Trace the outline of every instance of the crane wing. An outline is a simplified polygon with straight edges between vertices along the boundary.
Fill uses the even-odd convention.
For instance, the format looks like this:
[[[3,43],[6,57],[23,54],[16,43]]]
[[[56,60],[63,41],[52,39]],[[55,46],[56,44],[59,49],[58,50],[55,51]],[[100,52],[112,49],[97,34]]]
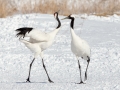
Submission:
[[[30,34],[30,42],[35,43],[43,42],[47,42],[49,38],[49,36],[45,33],[37,29],[35,29],[31,31]]]
[[[21,37],[25,38],[23,37],[29,37],[30,38],[30,42],[36,43],[43,42],[47,42],[49,38],[49,35],[41,31],[39,30],[41,29],[36,29],[28,27],[22,27],[24,28],[20,28],[16,30],[17,32],[16,36],[18,37],[19,35],[21,39]]]

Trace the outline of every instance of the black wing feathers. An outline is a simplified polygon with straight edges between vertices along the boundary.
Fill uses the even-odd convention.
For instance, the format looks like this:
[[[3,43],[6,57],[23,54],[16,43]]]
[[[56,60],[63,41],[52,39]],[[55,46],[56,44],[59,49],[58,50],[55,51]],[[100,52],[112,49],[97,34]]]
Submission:
[[[26,27],[22,27],[24,28],[20,28],[15,31],[19,32],[15,35],[18,37],[18,36],[22,36],[24,38],[26,33],[28,32],[28,33],[34,28]]]

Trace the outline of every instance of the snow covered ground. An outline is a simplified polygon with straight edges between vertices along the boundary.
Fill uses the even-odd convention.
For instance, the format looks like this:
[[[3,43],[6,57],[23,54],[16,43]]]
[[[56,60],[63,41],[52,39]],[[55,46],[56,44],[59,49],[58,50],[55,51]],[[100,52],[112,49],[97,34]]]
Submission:
[[[107,17],[103,17],[89,16],[83,15],[83,16],[88,18],[83,22],[83,19],[79,18],[76,18],[75,23],[75,32],[82,38],[86,40],[89,44],[91,48],[91,61],[88,70],[88,79],[85,84],[74,84],[79,82],[79,71],[77,61],[75,57],[72,53],[70,47],[70,43],[71,39],[70,34],[70,28],[69,26],[70,20],[66,20],[62,21],[62,25],[61,29],[57,35],[54,44],[48,49],[44,52],[44,59],[46,67],[51,79],[55,82],[54,83],[50,83],[47,81],[47,77],[45,72],[42,66],[41,58],[37,58],[33,65],[31,73],[31,79],[32,83],[25,83],[26,80],[28,75],[29,64],[30,64],[33,58],[33,54],[27,49],[23,43],[19,42],[18,38],[15,35],[15,31],[17,28],[30,26],[29,27],[39,28],[43,31],[48,32],[53,31],[56,26],[56,22],[53,16],[54,15],[44,14],[29,14],[25,15],[17,15],[5,18],[0,19],[0,90],[120,90],[120,17],[115,15],[113,16]],[[81,59],[80,58],[82,69],[82,75],[84,79],[84,73],[87,63],[87,62]],[[64,17],[60,16],[60,19]],[[83,27],[81,25],[83,23]]]

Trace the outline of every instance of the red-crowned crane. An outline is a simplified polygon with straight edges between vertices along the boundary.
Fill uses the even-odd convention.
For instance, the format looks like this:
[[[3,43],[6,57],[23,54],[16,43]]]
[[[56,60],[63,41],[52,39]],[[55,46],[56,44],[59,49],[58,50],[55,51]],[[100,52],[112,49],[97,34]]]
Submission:
[[[30,78],[31,68],[34,61],[36,57],[40,55],[41,59],[42,57],[42,62],[43,66],[48,78],[48,80],[50,83],[54,83],[53,82],[50,78],[45,66],[43,58],[43,51],[50,47],[53,43],[54,39],[56,35],[60,29],[61,25],[61,23],[58,17],[58,12],[56,12],[55,11],[54,16],[58,23],[58,25],[55,30],[52,31],[48,33],[45,33],[39,30],[40,29],[35,29],[30,27],[26,27],[20,28],[16,30],[17,32],[16,36],[19,36],[20,38],[19,40],[23,43],[24,43],[26,47],[30,49],[34,54],[34,57],[31,63],[30,62],[29,70],[29,74],[26,82],[30,82]],[[27,37],[31,38],[28,40],[30,41],[28,41],[22,38]]]
[[[74,53],[78,61],[78,63],[80,74],[80,83],[77,84],[81,84],[85,82],[82,81],[81,72],[81,68],[80,63],[78,58],[80,57],[86,60],[87,60],[88,63],[87,66],[85,73],[85,77],[84,80],[87,80],[87,71],[90,60],[90,47],[86,41],[82,39],[77,35],[75,34],[74,29],[74,22],[75,16],[74,15],[70,15],[67,17],[62,19],[62,20],[65,19],[71,19],[70,27],[72,28],[70,29],[71,35],[71,50],[73,53],[73,55]]]

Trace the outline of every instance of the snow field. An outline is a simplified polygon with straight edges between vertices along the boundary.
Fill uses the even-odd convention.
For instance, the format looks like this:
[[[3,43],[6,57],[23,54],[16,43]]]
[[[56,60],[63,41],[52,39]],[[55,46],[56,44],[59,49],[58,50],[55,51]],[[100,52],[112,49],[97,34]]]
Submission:
[[[11,17],[3,18],[5,19],[0,19],[0,54],[0,89],[3,90],[34,90],[38,89],[43,90],[119,90],[120,88],[120,79],[119,81],[120,75],[120,69],[119,71],[120,65],[119,63],[120,61],[120,17],[114,15],[114,16],[104,18],[102,17],[90,16],[84,21],[82,29],[80,25],[83,21],[82,19],[78,18],[76,18],[75,23],[75,31],[79,36],[87,41],[91,47],[91,59],[90,64],[88,70],[88,79],[85,84],[81,85],[74,84],[79,82],[79,71],[77,61],[75,57],[72,53],[70,47],[71,38],[70,35],[69,20],[66,20],[62,21],[61,19],[62,25],[61,29],[58,33],[52,46],[44,52],[44,59],[47,70],[51,78],[55,83],[51,84],[47,81],[47,77],[45,72],[42,66],[41,58],[39,57],[36,59],[33,65],[31,73],[31,79],[32,83],[25,83],[26,80],[28,75],[29,64],[30,64],[33,58],[33,54],[26,48],[24,44],[20,42],[18,38],[15,35],[15,31],[17,28],[30,26],[29,27],[39,28],[43,31],[44,31],[48,32],[53,30],[56,26],[56,22],[53,16],[54,15],[44,14],[28,14],[24,15],[16,15]],[[84,72],[86,68],[87,63],[84,59],[83,61],[80,57],[80,61],[82,68],[82,76],[84,80]],[[60,16],[60,19],[64,17]]]

